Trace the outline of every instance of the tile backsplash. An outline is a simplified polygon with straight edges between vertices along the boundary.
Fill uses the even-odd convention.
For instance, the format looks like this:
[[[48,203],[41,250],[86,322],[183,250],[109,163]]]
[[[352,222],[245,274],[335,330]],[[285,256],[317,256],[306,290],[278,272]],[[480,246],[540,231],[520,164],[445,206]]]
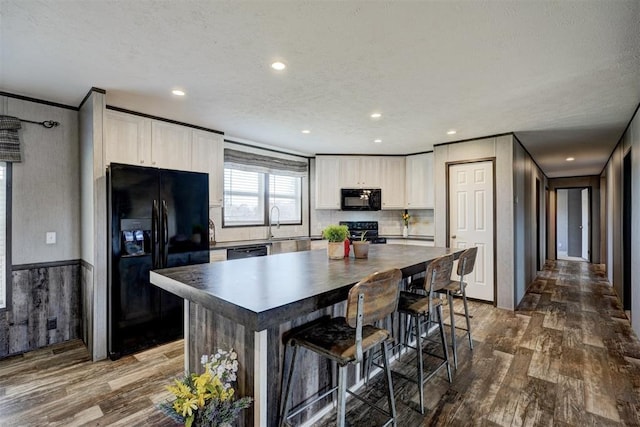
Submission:
[[[330,210],[316,210],[312,212],[311,225],[311,236],[320,235],[322,231],[327,225],[336,224],[341,221],[378,221],[379,225],[379,234],[385,236],[401,236],[403,224],[401,217],[403,210],[387,210],[371,212],[361,212]],[[409,234],[416,236],[434,236],[434,210],[428,210],[408,210],[411,217],[409,221]]]

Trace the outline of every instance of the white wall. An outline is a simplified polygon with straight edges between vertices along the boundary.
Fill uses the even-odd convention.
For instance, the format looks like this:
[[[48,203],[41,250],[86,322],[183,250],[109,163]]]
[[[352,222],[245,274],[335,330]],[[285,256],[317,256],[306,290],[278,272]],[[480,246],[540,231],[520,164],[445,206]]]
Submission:
[[[47,129],[37,124],[23,123],[20,133],[23,157],[22,163],[13,163],[12,214],[12,261],[14,265],[74,260],[80,258],[80,191],[78,131],[78,111],[9,97],[0,96],[0,113],[34,121],[52,120],[61,123],[58,127]],[[50,245],[45,244],[45,234],[48,230],[56,232],[56,244]]]

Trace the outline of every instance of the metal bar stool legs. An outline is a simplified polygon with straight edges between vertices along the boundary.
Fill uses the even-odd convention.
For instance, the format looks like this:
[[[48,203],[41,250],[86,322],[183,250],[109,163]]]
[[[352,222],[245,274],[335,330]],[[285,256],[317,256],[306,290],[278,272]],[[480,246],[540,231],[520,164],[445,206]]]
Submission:
[[[389,330],[374,326],[376,322],[396,311],[398,303],[399,283],[402,275],[399,269],[392,269],[370,275],[355,285],[348,294],[346,317],[322,318],[301,327],[287,337],[283,363],[282,392],[279,425],[283,426],[292,417],[300,413],[315,403],[337,391],[337,425],[341,427],[345,426],[346,406],[346,392],[388,417],[385,425],[397,425],[395,403],[389,363],[388,345],[391,339]],[[291,413],[289,409],[296,361],[299,347],[304,347],[306,351],[310,351],[331,361],[338,366],[337,385],[317,392],[313,399],[305,398]],[[364,361],[363,355],[379,345],[383,356],[388,406],[388,410],[348,390],[347,385],[347,370],[349,365],[356,365]],[[288,347],[294,347],[288,369],[285,366]]]
[[[467,283],[464,280],[465,276],[471,273],[474,267],[477,254],[477,247],[471,247],[463,252],[460,256],[458,263],[457,273],[459,277],[458,281],[451,280],[449,284],[444,289],[446,292],[448,300],[450,317],[454,365],[457,370],[458,364],[456,329],[464,330],[468,338],[470,350],[473,350],[473,345],[471,333],[471,326],[466,293],[466,287]],[[456,327],[455,315],[460,314],[454,312],[453,301],[454,296],[462,296],[464,308],[464,314],[466,321],[466,329],[460,327]]]
[[[416,350],[418,380],[394,371],[397,375],[417,383],[419,391],[420,411],[424,415],[424,384],[445,365],[449,382],[452,382],[451,368],[449,364],[448,346],[444,328],[442,312],[442,301],[434,296],[435,292],[440,292],[443,287],[449,283],[453,264],[453,255],[446,255],[431,262],[428,267],[423,288],[428,291],[426,296],[411,292],[401,292],[398,307],[398,311],[408,316],[407,325],[413,324],[415,332],[415,348],[406,342],[407,346]],[[422,322],[426,323],[427,333],[435,315],[438,326],[443,355],[429,353],[423,347],[423,337]],[[439,358],[443,361],[425,378],[423,356],[427,354]],[[409,341],[411,336],[405,335],[405,341]]]

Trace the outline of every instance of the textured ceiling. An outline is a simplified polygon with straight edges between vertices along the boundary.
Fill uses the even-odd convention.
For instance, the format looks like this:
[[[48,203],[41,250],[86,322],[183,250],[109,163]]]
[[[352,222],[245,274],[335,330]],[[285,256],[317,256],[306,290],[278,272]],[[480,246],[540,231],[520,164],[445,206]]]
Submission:
[[[0,0],[0,90],[76,106],[92,86],[107,90],[107,104],[225,131],[228,135],[303,153],[357,153],[404,154],[430,150],[434,144],[508,132],[515,133],[549,177],[599,174],[640,100],[640,1],[439,1],[338,1],[54,1]],[[269,67],[274,60],[283,60],[289,67],[279,74]],[[170,94],[174,87],[188,92],[183,99]],[[384,115],[377,121],[368,116],[377,110]],[[563,161],[568,155],[577,158],[573,163]],[[448,129],[457,129],[457,135],[447,136]],[[311,129],[310,135],[301,134],[302,129]]]

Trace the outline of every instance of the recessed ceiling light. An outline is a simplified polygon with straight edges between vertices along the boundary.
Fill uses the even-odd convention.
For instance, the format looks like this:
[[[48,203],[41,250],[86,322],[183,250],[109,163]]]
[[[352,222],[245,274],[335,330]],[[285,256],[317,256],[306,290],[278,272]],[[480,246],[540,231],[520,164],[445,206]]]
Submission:
[[[377,144],[383,143],[382,142],[382,140],[380,139],[375,139],[373,142]]]
[[[449,130],[448,132],[447,130],[447,135],[453,135],[457,133],[457,131],[455,130]]]
[[[304,134],[308,134],[312,131],[308,130],[305,129],[305,130],[300,131]]]
[[[380,113],[372,113],[370,116],[371,118],[376,119],[381,118],[382,114]]]
[[[172,94],[176,95],[177,96],[184,96],[185,94],[185,92],[181,90],[177,89],[173,90],[172,89]]]
[[[283,63],[278,61],[273,63],[272,62],[271,66],[274,70],[281,71],[285,69],[286,67],[287,66]]]
[[[573,157],[568,157],[567,156],[566,161],[573,161],[576,159]]]

